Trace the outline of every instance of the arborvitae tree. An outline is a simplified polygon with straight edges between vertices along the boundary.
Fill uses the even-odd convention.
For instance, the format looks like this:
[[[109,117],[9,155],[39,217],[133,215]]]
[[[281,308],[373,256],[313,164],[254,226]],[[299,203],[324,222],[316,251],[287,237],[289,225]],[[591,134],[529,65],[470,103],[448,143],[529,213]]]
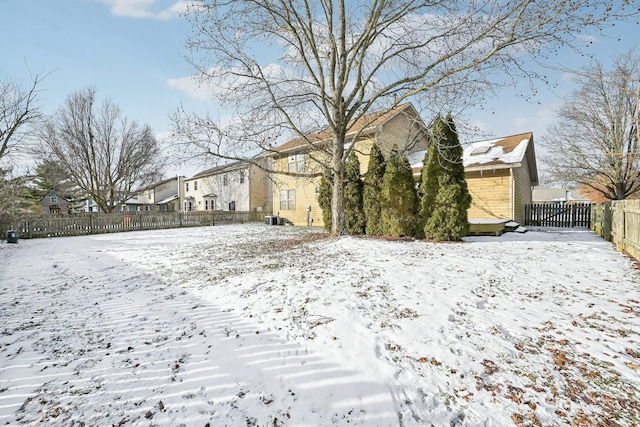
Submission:
[[[468,191],[462,159],[463,151],[450,113],[444,120],[439,115],[434,125],[433,137],[430,148],[425,160],[423,173],[420,187],[421,197],[419,221],[424,224],[424,237],[442,240],[460,240],[468,230],[468,224],[467,211],[471,204],[471,197]]]
[[[454,181],[452,177],[448,175],[442,175],[439,180],[439,188],[432,211],[432,214],[425,225],[424,232],[426,238],[438,241],[458,241],[468,234],[469,225],[467,215],[467,208],[462,208],[460,201],[465,199],[468,194],[464,185]]]
[[[357,235],[365,233],[365,218],[363,210],[363,182],[360,175],[360,163],[356,153],[352,151],[348,159],[346,166],[346,181],[344,191],[345,215],[345,227],[348,234]]]
[[[438,190],[438,178],[441,174],[443,169],[442,160],[440,153],[444,146],[443,142],[446,137],[446,125],[439,114],[432,127],[432,134],[429,146],[424,158],[420,182],[418,190],[419,200],[419,205],[416,223],[417,227],[417,237],[424,237],[423,232],[424,227],[431,215]]]
[[[368,171],[364,179],[364,186],[363,201],[365,221],[365,231],[367,235],[383,235],[383,230],[381,213],[383,204],[382,193],[382,188],[385,171],[385,166],[384,157],[378,145],[374,143],[371,149],[369,158]]]
[[[406,156],[399,154],[397,145],[394,145],[389,161],[387,163],[382,190],[382,196],[385,201],[382,212],[383,234],[394,237],[411,236],[415,236],[415,220],[417,205],[417,197],[414,184],[412,169]]]
[[[332,173],[326,169],[321,178],[321,179],[318,197],[318,203],[322,211],[322,215],[325,229],[330,232],[332,228],[332,195],[333,191],[332,186]]]

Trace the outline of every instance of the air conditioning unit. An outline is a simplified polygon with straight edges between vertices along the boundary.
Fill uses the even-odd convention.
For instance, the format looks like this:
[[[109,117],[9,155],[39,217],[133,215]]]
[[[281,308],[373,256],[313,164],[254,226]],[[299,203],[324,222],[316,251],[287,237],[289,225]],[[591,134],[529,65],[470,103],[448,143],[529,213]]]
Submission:
[[[264,218],[265,224],[270,225],[281,225],[281,218],[278,216],[265,216]]]

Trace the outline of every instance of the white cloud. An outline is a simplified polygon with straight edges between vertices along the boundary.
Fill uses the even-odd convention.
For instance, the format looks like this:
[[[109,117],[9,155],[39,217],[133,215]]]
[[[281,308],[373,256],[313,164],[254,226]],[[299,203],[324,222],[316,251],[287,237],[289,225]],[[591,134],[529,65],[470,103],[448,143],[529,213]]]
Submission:
[[[207,101],[211,100],[213,96],[213,92],[204,87],[197,80],[194,76],[186,76],[178,78],[168,79],[166,83],[169,88],[180,90],[186,94],[189,98],[201,101]]]
[[[187,7],[190,2],[184,1],[178,1],[165,8],[154,7],[158,0],[98,0],[101,2],[110,6],[111,13],[116,16],[136,18],[145,18],[165,20],[171,19],[186,11]]]

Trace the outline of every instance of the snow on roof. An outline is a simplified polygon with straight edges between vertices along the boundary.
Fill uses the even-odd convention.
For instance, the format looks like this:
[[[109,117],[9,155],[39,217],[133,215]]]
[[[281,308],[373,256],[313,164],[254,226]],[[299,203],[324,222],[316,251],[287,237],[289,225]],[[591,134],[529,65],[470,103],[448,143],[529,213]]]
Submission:
[[[174,195],[168,197],[164,199],[157,202],[156,204],[160,205],[161,204],[165,204],[178,198],[178,194],[174,194]]]
[[[484,141],[480,141],[469,145],[464,149],[463,156],[463,163],[465,168],[469,168],[485,166],[512,165],[521,163],[524,158],[528,144],[531,138],[531,133]]]
[[[488,167],[510,167],[518,164],[522,162],[525,156],[528,145],[532,138],[531,132],[522,134],[472,143],[465,147],[463,151],[463,162],[465,169],[470,169]],[[411,154],[408,158],[414,172],[419,172],[422,168],[422,164],[426,151],[422,150]]]

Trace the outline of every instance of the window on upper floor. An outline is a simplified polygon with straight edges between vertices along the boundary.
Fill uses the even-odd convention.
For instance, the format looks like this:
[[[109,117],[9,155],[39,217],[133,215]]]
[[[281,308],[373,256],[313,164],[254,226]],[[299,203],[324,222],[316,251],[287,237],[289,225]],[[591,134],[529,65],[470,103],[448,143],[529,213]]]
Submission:
[[[186,192],[190,191],[189,190],[189,184],[187,181],[185,184],[186,188]]]
[[[226,186],[228,185],[228,177],[225,173],[225,175],[223,175],[223,185]]]
[[[288,170],[290,173],[303,172],[305,163],[305,154],[292,154],[288,156]]]
[[[239,181],[241,184],[245,182],[245,173],[244,171],[240,171],[239,174]]]
[[[194,181],[194,191],[197,191],[198,189],[198,181]]]

